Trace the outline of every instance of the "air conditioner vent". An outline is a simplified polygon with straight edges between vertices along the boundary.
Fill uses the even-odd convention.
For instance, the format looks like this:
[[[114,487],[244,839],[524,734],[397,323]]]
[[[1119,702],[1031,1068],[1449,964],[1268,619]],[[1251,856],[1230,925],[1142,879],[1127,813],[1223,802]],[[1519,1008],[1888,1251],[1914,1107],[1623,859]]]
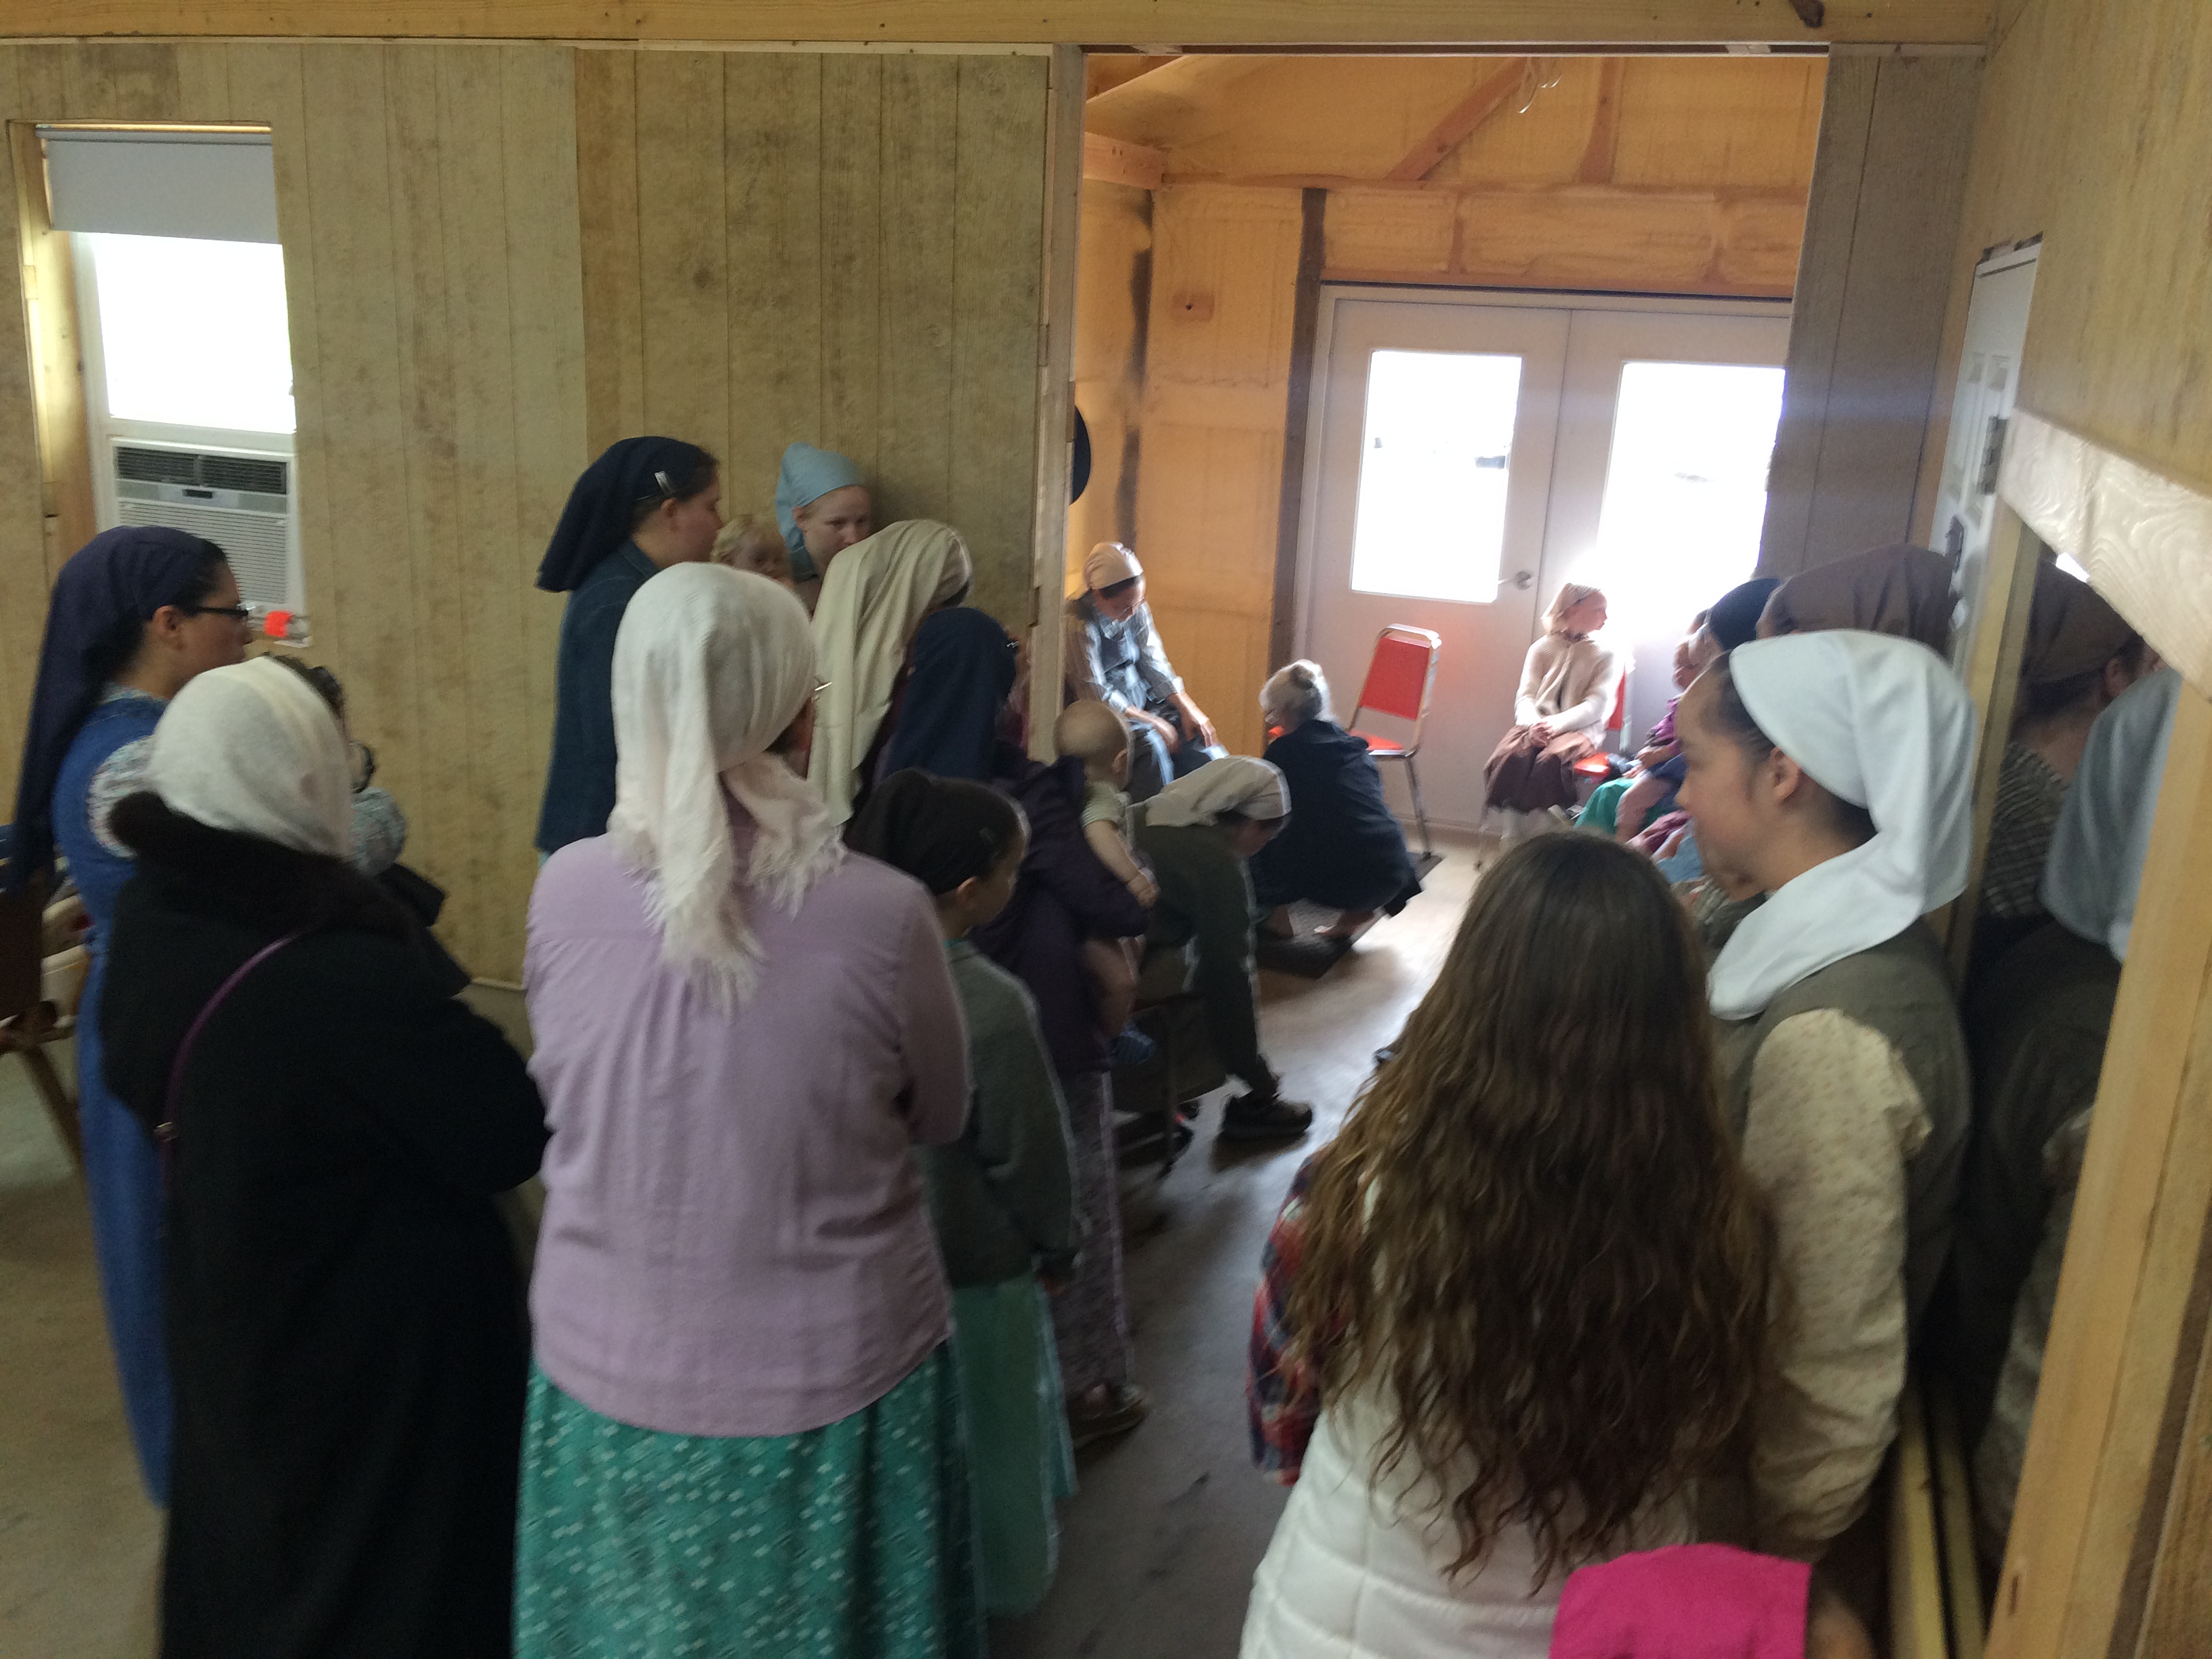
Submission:
[[[199,484],[213,488],[280,495],[287,493],[287,462],[232,455],[204,454],[201,455]]]
[[[118,478],[139,482],[190,485],[198,483],[198,456],[189,452],[118,445],[116,451],[116,471]]]

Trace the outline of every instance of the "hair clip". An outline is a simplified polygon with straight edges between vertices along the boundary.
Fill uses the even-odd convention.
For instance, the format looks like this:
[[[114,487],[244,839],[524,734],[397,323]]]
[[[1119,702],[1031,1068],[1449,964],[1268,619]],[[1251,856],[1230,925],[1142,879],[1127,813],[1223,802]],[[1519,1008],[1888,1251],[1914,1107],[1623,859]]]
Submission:
[[[672,483],[665,470],[657,470],[653,476],[664,496],[673,499],[676,495]]]

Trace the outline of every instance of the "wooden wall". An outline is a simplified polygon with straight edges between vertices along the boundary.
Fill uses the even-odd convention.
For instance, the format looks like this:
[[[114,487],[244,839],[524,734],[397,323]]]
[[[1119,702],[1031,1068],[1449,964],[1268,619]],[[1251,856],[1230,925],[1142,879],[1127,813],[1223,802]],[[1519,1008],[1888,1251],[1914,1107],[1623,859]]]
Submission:
[[[1795,303],[1782,417],[1773,459],[1759,571],[1781,577],[1866,549],[1909,539],[1934,399],[1981,64],[1970,57],[1844,56],[1832,61]]]
[[[1127,373],[1127,313],[1118,307],[1139,258],[1150,260],[1133,519],[1154,603],[1173,660],[1231,749],[1257,750],[1256,688],[1281,651],[1271,641],[1282,549],[1295,546],[1296,483],[1284,492],[1304,191],[1322,192],[1318,276],[1325,280],[1772,296],[1791,293],[1820,120],[1825,64],[1816,58],[1223,58],[1166,59],[1095,78],[1085,120],[1092,136],[1114,141],[1098,167],[1153,179],[1149,249],[1137,250],[1129,183],[1086,180],[1079,400],[1115,409],[1103,375]],[[1071,571],[1113,510],[1106,500],[1080,507],[1069,541]]]
[[[299,416],[298,472],[314,659],[345,679],[356,722],[413,822],[408,857],[452,893],[445,933],[479,974],[516,975],[550,723],[560,599],[533,590],[535,564],[576,471],[612,437],[656,428],[701,441],[726,458],[726,502],[767,507],[781,445],[796,436],[846,449],[880,479],[885,508],[958,523],[978,555],[977,599],[1018,627],[1031,617],[1049,62],[1046,56],[646,52],[532,46],[204,43],[0,46],[0,118],[266,122],[273,130]],[[45,545],[27,351],[20,340],[0,356],[0,764],[12,775],[55,550]],[[0,315],[22,318],[20,246],[0,270]]]
[[[2203,871],[2212,854],[2212,685],[2197,678],[2184,692],[2054,1322],[2011,1545],[1990,1638],[1992,1659],[2197,1653],[2212,1631],[2212,1370],[2204,1326],[2212,1296],[2212,915]],[[2196,0],[2003,0],[1984,84],[1953,275],[1946,362],[1956,366],[1972,267],[1984,246],[2039,234],[2044,238],[2020,383],[2020,407],[2203,495],[2212,495],[2212,13]],[[2183,520],[2184,541],[2160,545],[2166,580],[2114,585],[2109,594],[2154,641],[2175,629],[2174,583],[2203,591],[2212,548]],[[1939,422],[1925,453],[1931,478],[1946,441]],[[2090,526],[2100,544],[2113,544],[2118,526]],[[2185,660],[2203,661],[2203,641],[2192,634]]]
[[[1066,579],[1067,592],[1081,591],[1080,562],[1091,547],[1105,539],[1133,543],[1152,264],[1152,201],[1148,191],[1091,179],[1083,185],[1074,357],[1073,397],[1089,427],[1093,466],[1085,495],[1070,508]]]

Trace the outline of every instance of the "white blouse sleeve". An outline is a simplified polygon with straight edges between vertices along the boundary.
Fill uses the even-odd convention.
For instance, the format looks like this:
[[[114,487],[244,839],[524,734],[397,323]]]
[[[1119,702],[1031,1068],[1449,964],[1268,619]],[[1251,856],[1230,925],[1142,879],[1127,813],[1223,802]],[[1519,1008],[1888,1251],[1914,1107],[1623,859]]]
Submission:
[[[1770,1206],[1776,1231],[1778,1273],[1773,1378],[1756,1408],[1752,1479],[1759,1549],[1811,1559],[1860,1515],[1897,1425],[1906,1366],[1906,1165],[1929,1134],[1930,1123],[1912,1080],[1886,1038],[1833,1009],[1787,1018],[1769,1035],[1755,1058],[1742,1154],[1749,1174]]]
[[[1621,672],[1620,658],[1615,653],[1601,648],[1596,655],[1592,688],[1582,700],[1549,717],[1549,723],[1556,732],[1600,732],[1610,719]]]
[[[1538,707],[1537,696],[1549,665],[1547,647],[1553,636],[1545,635],[1531,645],[1524,659],[1524,667],[1515,703],[1515,723],[1525,727],[1546,718]]]

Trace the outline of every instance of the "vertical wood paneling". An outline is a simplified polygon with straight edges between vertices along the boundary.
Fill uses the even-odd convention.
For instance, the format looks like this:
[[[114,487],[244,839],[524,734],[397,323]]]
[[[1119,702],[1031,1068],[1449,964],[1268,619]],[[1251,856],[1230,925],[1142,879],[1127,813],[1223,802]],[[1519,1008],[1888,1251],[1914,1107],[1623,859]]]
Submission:
[[[872,57],[827,56],[821,59],[821,318],[819,336],[822,392],[820,444],[849,455],[877,483],[878,515],[883,521],[925,514],[921,490],[883,473],[878,460],[884,319],[882,310],[883,70],[883,60]]]
[[[874,448],[877,471],[899,479],[916,500],[951,501],[955,432],[944,412],[953,408],[956,316],[946,316],[944,298],[954,291],[958,220],[956,199],[959,160],[959,94],[961,58],[917,56],[888,60],[882,68],[881,265],[878,303],[878,391]],[[978,527],[962,526],[971,537],[983,533]]]
[[[977,58],[961,59],[955,268],[951,301],[954,382],[960,394],[951,402],[951,478],[945,514],[968,538],[977,562],[975,601],[1017,629],[1030,623],[1038,370],[1042,354],[1039,250],[1045,233],[1044,135],[1047,112],[1045,64],[1036,58]]]
[[[1908,535],[1932,403],[1980,65],[1968,58],[1840,58],[1832,64],[1793,319],[1790,353],[1759,569],[1780,576]]]
[[[726,360],[728,343],[727,245],[724,228],[723,83],[719,58],[708,53],[647,52],[637,62],[636,165],[641,272],[643,283],[644,425],[647,430],[716,447],[729,426],[729,387],[716,367]]]
[[[624,51],[592,51],[574,54],[574,103],[583,306],[586,447],[594,456],[619,438],[644,431],[644,327],[639,235],[635,68],[640,54]]]
[[[296,469],[314,659],[346,681],[354,722],[411,819],[408,858],[450,893],[441,933],[477,972],[516,975],[550,722],[560,600],[532,590],[536,563],[577,470],[613,437],[653,428],[693,438],[723,453],[731,507],[767,511],[781,447],[799,436],[845,448],[873,472],[889,511],[944,517],[968,532],[979,556],[978,596],[1012,623],[1027,621],[1033,540],[1046,59],[578,51],[562,46],[127,43],[0,47],[0,119],[259,120],[272,128],[298,416]],[[15,766],[50,573],[26,325],[13,321],[0,364],[0,762]],[[0,216],[0,321],[25,313],[13,214]]]
[[[823,441],[823,205],[818,192],[805,185],[818,177],[823,165],[822,68],[819,59],[788,54],[731,54],[725,63],[725,192],[732,311],[729,362],[731,423],[725,459],[725,512],[769,515],[781,452],[791,441]]]
[[[394,368],[404,412],[404,497],[386,522],[386,533],[405,556],[421,650],[416,698],[453,744],[441,763],[423,767],[414,793],[401,799],[414,817],[407,856],[450,887],[450,914],[443,918],[451,938],[476,938],[483,919],[482,884],[474,854],[484,838],[468,835],[470,770],[481,745],[466,678],[470,637],[460,566],[469,550],[462,501],[457,500],[456,380],[471,374],[465,340],[448,307],[447,199],[440,162],[447,147],[441,125],[441,54],[388,52],[387,143],[392,185],[392,280],[398,349]],[[456,197],[452,217],[466,216],[466,198]]]

